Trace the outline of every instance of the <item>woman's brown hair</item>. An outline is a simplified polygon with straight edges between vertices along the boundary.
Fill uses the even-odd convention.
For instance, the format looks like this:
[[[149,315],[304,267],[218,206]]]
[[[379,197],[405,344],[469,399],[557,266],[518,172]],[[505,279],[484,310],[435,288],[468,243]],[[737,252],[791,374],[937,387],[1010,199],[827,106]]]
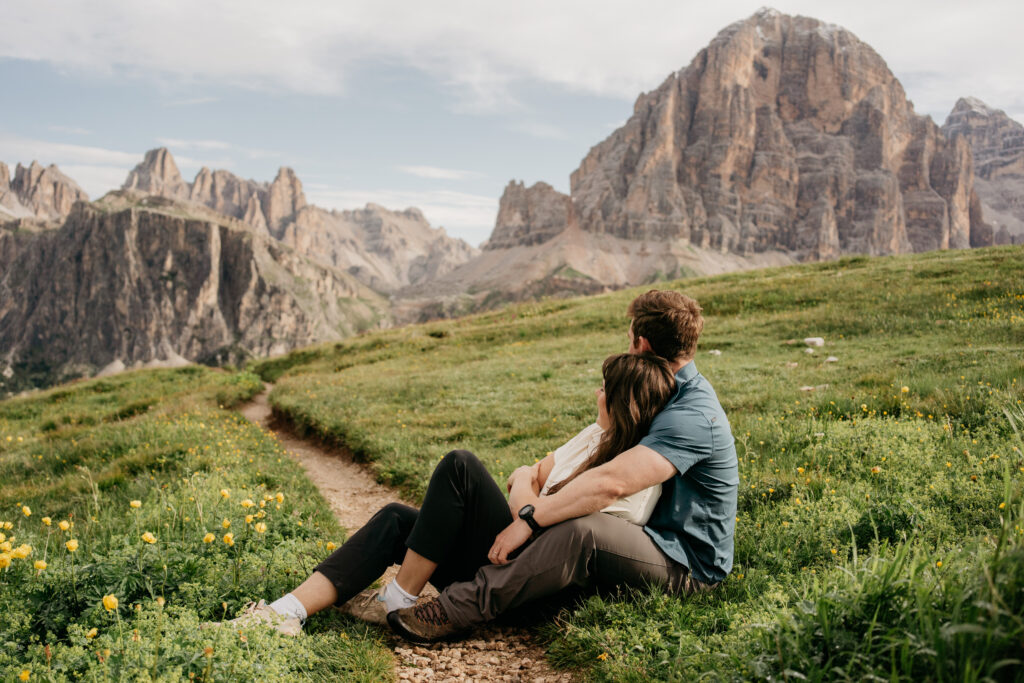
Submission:
[[[603,363],[604,391],[610,426],[605,430],[597,447],[591,456],[568,477],[550,488],[547,495],[552,495],[586,470],[605,464],[619,454],[635,446],[648,431],[653,420],[670,398],[675,388],[674,376],[669,362],[653,353],[627,354],[609,356]]]

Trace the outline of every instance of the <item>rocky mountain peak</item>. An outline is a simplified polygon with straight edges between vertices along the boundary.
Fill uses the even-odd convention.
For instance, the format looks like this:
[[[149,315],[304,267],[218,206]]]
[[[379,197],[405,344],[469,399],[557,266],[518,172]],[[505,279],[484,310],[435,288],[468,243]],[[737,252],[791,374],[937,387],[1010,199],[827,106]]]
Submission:
[[[302,185],[294,171],[288,167],[281,167],[276,177],[269,187],[264,207],[267,222],[273,234],[278,235],[287,223],[291,222],[299,211],[307,205]]]
[[[592,149],[571,177],[571,195],[582,230],[629,239],[682,240],[699,247],[745,255],[779,249],[807,259],[833,258],[843,252],[882,254],[970,245],[972,222],[969,208],[973,187],[969,150],[945,139],[931,119],[916,115],[899,82],[874,50],[845,29],[810,18],[761,11],[724,29],[690,63],[655,90],[640,96],[627,123]]]
[[[173,157],[167,148],[162,147],[146,152],[144,160],[131,171],[122,187],[123,190],[133,190],[175,199],[188,199],[190,192],[189,187],[183,180]]]
[[[1024,126],[1002,111],[989,106],[977,98],[966,97],[959,99],[942,127],[944,134],[952,141],[966,141],[972,154],[976,176],[975,186],[980,202],[979,212],[992,227],[994,244],[1024,243]]]
[[[560,233],[568,226],[572,213],[572,202],[569,196],[559,192],[547,183],[539,182],[527,188],[524,182],[512,180],[506,187],[501,198],[495,227],[485,249],[490,250],[543,243]]]

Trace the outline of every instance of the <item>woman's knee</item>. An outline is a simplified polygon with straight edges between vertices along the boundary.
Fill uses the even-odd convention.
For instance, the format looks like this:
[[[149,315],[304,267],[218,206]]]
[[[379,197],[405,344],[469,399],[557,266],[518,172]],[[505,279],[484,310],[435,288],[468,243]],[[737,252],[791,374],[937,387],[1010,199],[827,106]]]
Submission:
[[[447,470],[465,470],[483,466],[479,459],[471,452],[467,450],[458,449],[448,452],[442,459],[436,469],[444,471]]]

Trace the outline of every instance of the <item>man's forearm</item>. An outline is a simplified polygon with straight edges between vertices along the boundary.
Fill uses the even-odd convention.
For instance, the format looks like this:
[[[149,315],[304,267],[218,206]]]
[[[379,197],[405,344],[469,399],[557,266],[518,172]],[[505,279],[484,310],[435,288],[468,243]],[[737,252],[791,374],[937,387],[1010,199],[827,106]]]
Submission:
[[[620,497],[620,487],[604,473],[595,468],[579,475],[553,495],[539,496],[529,500],[524,500],[523,504],[531,503],[535,506],[534,518],[543,528],[566,520],[587,515],[602,510]]]

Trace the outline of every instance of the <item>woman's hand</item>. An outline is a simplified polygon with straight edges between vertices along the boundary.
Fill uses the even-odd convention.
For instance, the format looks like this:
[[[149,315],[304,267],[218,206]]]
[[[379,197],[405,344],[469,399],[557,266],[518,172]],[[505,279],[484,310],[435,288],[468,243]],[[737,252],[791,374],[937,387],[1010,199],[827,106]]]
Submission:
[[[498,535],[488,554],[488,558],[494,565],[503,565],[508,563],[508,556],[526,542],[533,535],[530,526],[523,520],[518,518]]]
[[[516,480],[519,476],[528,477],[535,480],[534,466],[524,466],[519,467],[510,474],[507,481],[507,492],[510,493]]]

